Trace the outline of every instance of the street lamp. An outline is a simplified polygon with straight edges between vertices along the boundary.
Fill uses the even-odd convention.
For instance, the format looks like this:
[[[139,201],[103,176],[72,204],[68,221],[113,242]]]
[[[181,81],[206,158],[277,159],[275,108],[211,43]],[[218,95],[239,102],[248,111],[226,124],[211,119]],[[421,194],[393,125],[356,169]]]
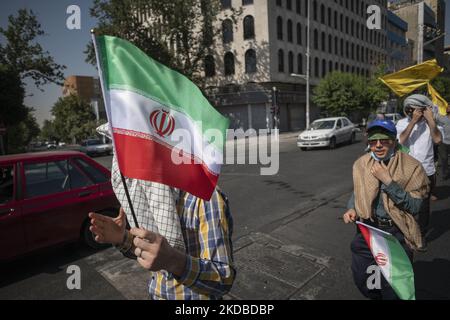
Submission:
[[[293,73],[290,75],[293,77],[298,77],[303,79],[306,80],[306,129],[308,129],[310,125],[310,57],[311,53],[310,48],[310,39],[311,27],[310,29],[311,21],[311,2],[312,1],[308,0],[307,23],[307,41],[306,64],[306,75],[297,74]]]

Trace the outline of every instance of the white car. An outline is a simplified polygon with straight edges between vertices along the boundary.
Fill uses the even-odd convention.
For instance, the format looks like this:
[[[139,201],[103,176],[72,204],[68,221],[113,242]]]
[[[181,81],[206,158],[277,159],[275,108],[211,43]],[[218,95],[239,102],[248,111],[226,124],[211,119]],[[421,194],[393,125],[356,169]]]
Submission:
[[[298,138],[297,145],[299,147],[305,152],[308,148],[321,147],[328,147],[333,150],[337,144],[343,143],[347,143],[351,144],[355,142],[356,134],[359,130],[347,117],[337,117],[335,118],[327,118],[314,121],[308,129],[300,134]]]

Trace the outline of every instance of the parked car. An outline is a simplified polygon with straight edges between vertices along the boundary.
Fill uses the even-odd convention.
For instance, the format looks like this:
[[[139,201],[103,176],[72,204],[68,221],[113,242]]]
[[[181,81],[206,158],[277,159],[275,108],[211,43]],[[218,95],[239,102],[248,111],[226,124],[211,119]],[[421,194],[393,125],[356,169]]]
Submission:
[[[105,155],[109,155],[112,154],[113,148],[111,143],[104,143],[99,139],[89,139],[84,141],[83,141],[81,145],[81,152],[83,152],[89,156]]]
[[[397,122],[403,118],[405,117],[398,113],[389,113],[384,115],[386,120],[389,120],[395,123],[396,125],[397,123]]]
[[[356,138],[356,134],[359,130],[348,118],[342,117],[338,117],[334,118],[325,118],[314,121],[308,129],[300,134],[298,138],[297,145],[305,152],[308,148],[321,147],[328,147],[333,150],[338,144],[346,142],[353,144]]]
[[[110,180],[110,171],[80,152],[68,151],[47,152],[0,156],[0,260],[8,260],[46,247],[75,241],[82,239],[88,245],[94,248],[99,248],[103,246],[95,242],[93,234],[89,230],[90,224],[88,213],[92,211],[115,217],[118,212],[119,204],[113,192]]]

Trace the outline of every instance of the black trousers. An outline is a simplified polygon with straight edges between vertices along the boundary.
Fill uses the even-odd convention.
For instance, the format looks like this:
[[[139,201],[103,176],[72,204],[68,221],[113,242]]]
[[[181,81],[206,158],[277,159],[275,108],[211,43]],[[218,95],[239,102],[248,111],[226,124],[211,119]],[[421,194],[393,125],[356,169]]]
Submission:
[[[380,272],[381,278],[380,285],[381,283],[381,289],[369,289],[368,284],[368,279],[372,275],[368,270],[370,266],[377,266],[374,258],[358,227],[357,228],[357,232],[351,244],[352,260],[351,268],[353,275],[354,283],[362,294],[366,297],[373,300],[397,300],[399,299],[395,292]],[[406,245],[404,236],[396,226],[388,228],[379,228],[390,233],[396,237],[405,250],[411,262],[413,258],[413,251]]]

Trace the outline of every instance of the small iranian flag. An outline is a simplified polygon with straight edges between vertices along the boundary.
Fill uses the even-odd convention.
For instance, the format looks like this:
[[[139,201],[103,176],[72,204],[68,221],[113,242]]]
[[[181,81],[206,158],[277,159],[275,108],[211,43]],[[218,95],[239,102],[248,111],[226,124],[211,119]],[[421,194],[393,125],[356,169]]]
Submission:
[[[94,41],[99,65],[99,70],[108,118],[113,134],[113,139],[121,173],[126,177],[156,182],[179,188],[203,199],[209,200],[217,183],[223,158],[223,147],[229,122],[212,107],[196,85],[179,73],[174,71],[155,61],[128,41],[109,36],[97,36]],[[183,132],[188,134],[172,139],[174,132]],[[174,161],[173,155],[177,155],[177,161]]]
[[[404,249],[397,239],[391,234],[378,229],[360,222],[357,222],[359,228],[363,236],[373,255],[376,262],[380,268],[382,273],[387,281],[391,286],[399,298],[403,300],[415,300],[414,272],[410,261]]]

